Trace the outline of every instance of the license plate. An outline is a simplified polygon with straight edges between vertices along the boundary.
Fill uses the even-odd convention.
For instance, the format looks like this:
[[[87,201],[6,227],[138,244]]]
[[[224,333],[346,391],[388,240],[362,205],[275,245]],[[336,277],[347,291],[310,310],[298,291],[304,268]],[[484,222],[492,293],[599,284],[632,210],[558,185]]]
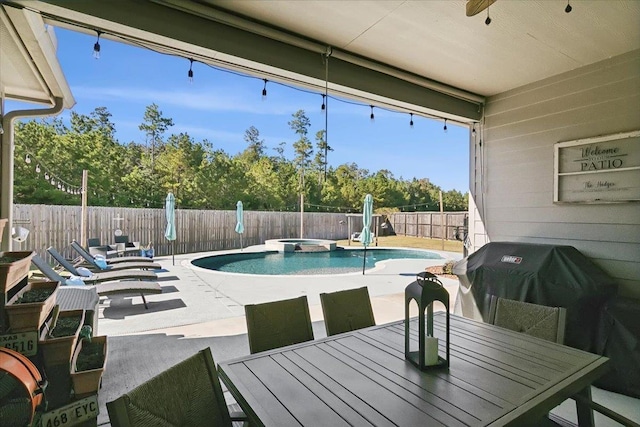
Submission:
[[[38,331],[31,331],[27,332],[24,332],[0,335],[0,347],[7,348],[18,352],[28,357],[36,355],[37,351]]]
[[[41,427],[71,427],[86,421],[97,417],[99,412],[97,394],[85,398],[43,414],[41,418]]]

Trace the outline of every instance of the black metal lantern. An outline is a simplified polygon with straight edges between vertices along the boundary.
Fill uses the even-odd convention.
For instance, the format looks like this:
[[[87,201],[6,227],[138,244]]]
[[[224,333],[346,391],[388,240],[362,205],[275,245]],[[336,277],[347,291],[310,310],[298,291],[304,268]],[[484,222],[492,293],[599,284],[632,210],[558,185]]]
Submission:
[[[449,367],[450,343],[450,323],[449,294],[436,276],[428,272],[422,272],[417,275],[416,280],[407,286],[405,290],[405,358],[422,370]],[[443,303],[446,309],[446,360],[438,355],[439,342],[434,336],[433,327],[433,301],[439,301]],[[409,305],[412,300],[416,301],[419,311],[418,324],[418,350],[412,352],[410,348],[409,316]]]

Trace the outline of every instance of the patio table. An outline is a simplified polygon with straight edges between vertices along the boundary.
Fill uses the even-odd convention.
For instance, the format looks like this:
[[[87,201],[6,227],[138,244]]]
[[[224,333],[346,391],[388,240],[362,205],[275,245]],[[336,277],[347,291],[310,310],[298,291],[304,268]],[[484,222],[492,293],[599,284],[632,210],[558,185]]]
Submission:
[[[462,426],[497,426],[533,423],[567,398],[584,390],[607,370],[607,358],[487,324],[451,315],[451,349],[449,370],[421,371],[404,358],[404,321],[390,323],[256,354],[220,363],[218,369],[222,380],[254,425],[275,426],[340,426],[344,425],[403,426],[429,425]],[[444,312],[434,315],[434,334],[442,341],[444,337]],[[594,417],[590,411],[579,408],[580,424],[590,425]],[[417,319],[412,319],[413,338],[417,340]]]

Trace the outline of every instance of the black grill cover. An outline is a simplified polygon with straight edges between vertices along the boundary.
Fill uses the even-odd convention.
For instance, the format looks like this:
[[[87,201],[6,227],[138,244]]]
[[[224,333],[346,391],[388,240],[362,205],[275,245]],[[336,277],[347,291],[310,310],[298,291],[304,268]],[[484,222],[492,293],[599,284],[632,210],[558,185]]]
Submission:
[[[460,279],[460,288],[456,303],[456,312],[472,318],[485,317],[489,314],[490,295],[543,305],[565,307],[567,311],[567,321],[565,337],[565,344],[585,351],[596,352],[595,335],[599,316],[603,303],[617,292],[617,284],[603,271],[574,247],[510,242],[491,242],[454,265],[453,271]]]

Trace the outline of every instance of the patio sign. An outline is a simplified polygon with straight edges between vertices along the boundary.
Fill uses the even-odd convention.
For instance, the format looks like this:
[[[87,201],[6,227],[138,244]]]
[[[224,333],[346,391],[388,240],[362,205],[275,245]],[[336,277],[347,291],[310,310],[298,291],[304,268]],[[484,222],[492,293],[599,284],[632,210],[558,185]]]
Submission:
[[[554,203],[603,203],[640,201],[640,131],[556,143],[554,147]]]

